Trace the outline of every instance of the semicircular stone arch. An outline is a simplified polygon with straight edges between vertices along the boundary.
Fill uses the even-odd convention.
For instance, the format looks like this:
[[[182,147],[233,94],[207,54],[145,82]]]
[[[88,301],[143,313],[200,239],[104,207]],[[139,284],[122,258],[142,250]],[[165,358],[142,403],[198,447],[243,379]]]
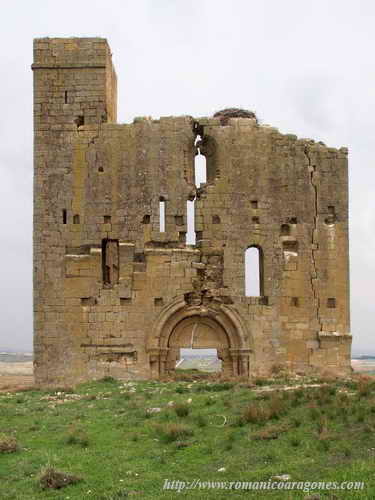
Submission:
[[[236,311],[226,305],[218,303],[211,306],[197,306],[187,305],[185,301],[178,300],[164,308],[161,312],[150,335],[147,340],[147,349],[149,354],[151,375],[156,379],[174,370],[176,362],[179,357],[180,348],[186,347],[201,348],[216,348],[220,359],[223,363],[223,374],[230,376],[248,376],[249,372],[250,355],[252,351],[252,345],[251,338],[246,331],[246,327]]]

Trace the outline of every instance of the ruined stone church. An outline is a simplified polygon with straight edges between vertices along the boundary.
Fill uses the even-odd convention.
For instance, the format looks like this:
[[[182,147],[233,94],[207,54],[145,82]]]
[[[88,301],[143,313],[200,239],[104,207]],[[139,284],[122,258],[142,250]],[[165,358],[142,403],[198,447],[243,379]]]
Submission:
[[[296,373],[328,373],[342,375],[350,373],[350,361],[347,148],[336,149],[259,124],[253,113],[231,108],[208,118],[179,117],[137,118],[130,124],[116,123],[117,83],[107,40],[99,38],[43,38],[34,40],[34,253],[34,337],[36,383],[43,385],[67,385],[108,375],[121,379],[146,379],[162,377],[174,370],[182,348],[216,349],[225,376],[238,377],[267,376],[281,369]],[[206,181],[197,184],[195,162],[198,153],[206,159]],[[254,273],[259,274],[259,292],[249,295],[246,285]],[[257,254],[257,266],[246,266],[248,252]],[[196,235],[193,243],[187,241],[188,230]],[[187,217],[189,205],[195,213]]]

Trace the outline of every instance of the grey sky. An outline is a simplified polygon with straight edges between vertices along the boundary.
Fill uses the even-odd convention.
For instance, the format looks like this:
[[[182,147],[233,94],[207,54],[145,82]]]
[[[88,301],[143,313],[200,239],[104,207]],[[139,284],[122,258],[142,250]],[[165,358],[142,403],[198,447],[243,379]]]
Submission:
[[[266,0],[259,2],[248,0],[161,0],[103,1],[87,0],[59,2],[43,0],[3,1],[1,5],[1,111],[0,130],[1,290],[0,348],[30,348],[32,343],[31,261],[32,207],[32,43],[33,37],[101,36],[109,39],[118,76],[119,90],[119,122],[130,122],[136,116],[190,115],[206,116],[224,107],[237,106],[255,110],[262,122],[278,127],[280,131],[321,140],[332,147],[348,146],[350,151],[351,265],[352,327],[355,352],[369,351],[374,353],[375,215],[375,180],[374,161],[371,150],[375,128],[375,68],[373,62],[375,7],[374,1],[318,0]]]

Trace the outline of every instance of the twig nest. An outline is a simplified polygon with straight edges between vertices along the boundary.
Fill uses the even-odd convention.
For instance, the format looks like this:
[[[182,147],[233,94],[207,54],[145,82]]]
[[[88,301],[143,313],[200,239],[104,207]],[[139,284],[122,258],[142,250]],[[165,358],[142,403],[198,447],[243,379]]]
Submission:
[[[255,112],[239,108],[226,108],[215,113],[213,118],[219,118],[221,125],[226,125],[230,118],[240,118],[255,119],[257,124],[258,122]]]

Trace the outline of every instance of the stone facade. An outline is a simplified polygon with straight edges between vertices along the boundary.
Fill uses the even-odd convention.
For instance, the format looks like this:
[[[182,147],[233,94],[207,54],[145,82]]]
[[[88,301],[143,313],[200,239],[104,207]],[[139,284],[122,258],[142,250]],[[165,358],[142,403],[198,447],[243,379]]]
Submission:
[[[190,117],[136,118],[132,124],[116,124],[116,78],[107,41],[99,38],[35,39],[34,44],[34,110],[35,144],[34,232],[35,376],[39,385],[65,385],[109,375],[123,379],[157,378],[174,368],[181,347],[216,348],[226,376],[265,376],[282,367],[293,372],[348,374],[350,370],[348,239],[348,181],[346,148],[334,149],[314,141],[281,134],[275,128],[258,125],[256,118],[195,118]],[[245,251],[251,246],[259,249],[261,292],[259,297],[245,296]],[[195,200],[196,245],[186,245],[187,200]],[[207,183],[196,188],[194,164],[198,149],[207,159]],[[165,205],[165,229],[160,227],[160,204]]]

